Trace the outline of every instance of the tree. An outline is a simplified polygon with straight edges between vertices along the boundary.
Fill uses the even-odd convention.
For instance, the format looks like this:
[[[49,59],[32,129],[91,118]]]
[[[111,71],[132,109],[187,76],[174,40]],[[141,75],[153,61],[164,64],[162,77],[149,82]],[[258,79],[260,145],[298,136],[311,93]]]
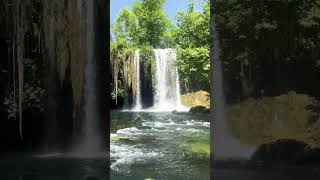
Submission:
[[[235,0],[231,1],[220,1],[214,4],[217,17],[216,22],[220,40],[221,58],[223,62],[224,78],[228,84],[227,91],[229,96],[239,97],[258,96],[263,89],[266,95],[277,95],[293,89],[297,91],[307,92],[315,94],[320,90],[320,86],[316,86],[317,76],[319,76],[319,53],[320,4],[320,0],[300,1],[246,1]],[[308,77],[308,81],[304,80]]]
[[[116,21],[113,28],[116,40],[121,39],[125,41],[126,43],[130,44],[134,44],[138,42],[137,34],[138,28],[137,30],[138,23],[135,14],[127,8],[123,8],[117,17]]]
[[[142,1],[137,0],[134,4],[133,7],[133,11],[137,18],[139,25],[139,31],[137,34],[138,40],[138,44],[142,45],[147,44],[145,45],[150,45],[155,48],[157,48],[164,44],[163,42],[165,39],[165,34],[168,27],[170,23],[163,9],[163,6],[165,2],[165,0],[140,0]]]
[[[209,21],[210,17],[209,6],[209,1],[206,1],[203,6],[203,12],[195,11],[194,8],[194,1],[190,0],[188,10],[179,12],[176,18],[177,20],[177,30],[175,34],[176,39],[176,43],[182,48],[187,48],[207,46],[209,47],[210,41],[209,37],[210,35]]]
[[[209,1],[204,2],[202,11],[195,11],[194,6],[194,1],[190,0],[188,10],[179,12],[177,16],[177,28],[174,35],[176,44],[178,45],[178,65],[180,77],[185,91],[204,90],[209,90],[210,59],[209,55],[210,39],[210,20],[210,10]]]

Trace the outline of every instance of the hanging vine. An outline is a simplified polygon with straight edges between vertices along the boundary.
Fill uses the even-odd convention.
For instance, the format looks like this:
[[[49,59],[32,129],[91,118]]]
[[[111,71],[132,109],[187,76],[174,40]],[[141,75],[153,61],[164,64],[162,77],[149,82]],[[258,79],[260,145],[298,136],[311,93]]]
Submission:
[[[58,0],[54,1],[48,0],[43,0],[43,16],[45,43],[48,60],[50,62],[50,66],[56,70],[59,76],[60,81],[66,80],[66,71],[70,66],[70,79],[72,86],[74,105],[79,108],[81,102],[83,91],[84,75],[85,57],[86,57],[84,48],[85,46],[85,33],[84,29],[86,24],[83,20],[85,12],[84,12],[82,0]]]

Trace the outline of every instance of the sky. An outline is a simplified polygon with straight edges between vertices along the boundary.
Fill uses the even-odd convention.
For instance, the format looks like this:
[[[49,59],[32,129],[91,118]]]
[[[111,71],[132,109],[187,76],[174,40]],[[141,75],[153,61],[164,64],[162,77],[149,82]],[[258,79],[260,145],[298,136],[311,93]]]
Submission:
[[[166,2],[164,6],[164,9],[168,17],[172,22],[176,22],[175,19],[175,17],[178,11],[185,10],[187,9],[188,5],[188,0],[166,0]],[[134,0],[110,0],[110,13],[111,23],[114,23],[117,15],[123,7],[131,7],[131,5],[136,1]],[[195,10],[202,10],[202,5],[203,0],[194,0],[195,4]]]

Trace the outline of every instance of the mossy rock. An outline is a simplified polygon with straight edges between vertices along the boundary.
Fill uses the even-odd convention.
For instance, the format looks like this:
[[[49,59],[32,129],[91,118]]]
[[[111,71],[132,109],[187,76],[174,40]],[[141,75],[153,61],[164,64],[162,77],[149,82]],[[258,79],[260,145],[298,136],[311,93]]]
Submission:
[[[204,143],[189,143],[184,145],[184,149],[187,155],[196,156],[200,156],[209,157],[210,155],[210,144]]]
[[[120,137],[118,135],[114,134],[110,134],[110,140],[116,142],[114,141],[119,141],[120,139]]]
[[[156,180],[152,178],[151,178],[147,178],[144,180]]]
[[[110,137],[111,141],[115,142],[122,141],[136,141],[141,139],[134,137],[121,137],[115,134],[110,134]]]

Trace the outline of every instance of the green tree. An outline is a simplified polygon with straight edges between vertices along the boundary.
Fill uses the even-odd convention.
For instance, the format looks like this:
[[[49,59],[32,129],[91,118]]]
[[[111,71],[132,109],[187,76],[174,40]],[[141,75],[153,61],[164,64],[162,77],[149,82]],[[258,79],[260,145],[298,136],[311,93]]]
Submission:
[[[198,11],[195,11],[194,6],[194,2],[195,1],[191,0],[189,2],[189,6],[187,11],[182,11],[178,12],[178,14],[176,18],[177,20],[177,30],[175,34],[176,39],[176,43],[182,48],[187,48],[209,46],[210,42],[209,35],[210,37],[210,28],[209,24],[210,14],[209,1],[204,2],[203,6],[203,10],[202,12]]]
[[[277,95],[293,89],[297,91],[305,91],[315,93],[320,90],[320,86],[315,86],[319,72],[319,53],[320,48],[319,44],[320,22],[320,0],[300,1],[248,1],[234,0],[232,1],[220,1],[215,4],[216,19],[215,20],[220,39],[221,57],[223,62],[224,76],[228,84],[226,92],[231,96],[240,97],[256,96],[260,94],[261,90],[264,90],[264,95]]]
[[[151,47],[157,48],[164,44],[163,42],[165,38],[164,37],[169,34],[165,34],[168,28],[169,23],[170,23],[163,9],[163,6],[165,2],[165,0],[136,0],[136,1],[133,6],[133,11],[137,18],[139,25],[139,32],[137,33],[138,39],[138,43],[141,45],[147,44],[153,46]]]
[[[190,0],[188,10],[179,12],[177,16],[177,28],[174,35],[176,44],[178,45],[178,63],[177,63],[179,70],[180,78],[185,91],[204,90],[209,90],[210,59],[209,55],[210,39],[210,20],[210,10],[209,1],[205,1],[203,4],[203,11],[195,11],[194,6],[194,1]]]
[[[138,23],[135,14],[127,8],[123,8],[125,9],[122,9],[116,19],[116,21],[113,27],[113,29],[116,40],[117,42],[120,38],[123,42],[124,41],[129,44],[132,44],[137,43],[138,39],[137,38]]]

